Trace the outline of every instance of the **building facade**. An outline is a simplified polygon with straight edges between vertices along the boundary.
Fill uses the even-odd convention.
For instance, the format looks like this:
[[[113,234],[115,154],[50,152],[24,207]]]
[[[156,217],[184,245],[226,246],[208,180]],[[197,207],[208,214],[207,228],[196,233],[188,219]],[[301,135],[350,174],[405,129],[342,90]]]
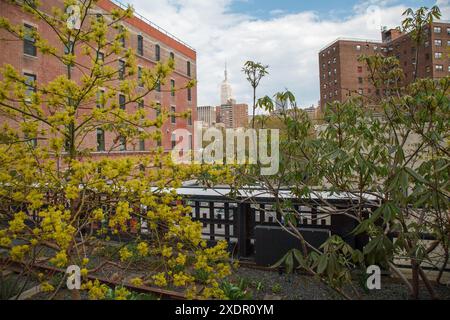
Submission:
[[[193,133],[193,126],[192,119],[196,118],[197,87],[171,92],[171,87],[182,88],[190,81],[196,78],[196,51],[189,46],[162,29],[156,26],[142,16],[136,13],[133,17],[122,21],[122,25],[127,29],[129,35],[124,41],[124,48],[133,48],[136,53],[136,61],[138,68],[152,68],[159,62],[164,62],[171,58],[175,60],[175,70],[160,89],[151,93],[144,98],[144,106],[150,106],[156,104],[169,111],[180,113],[191,110],[192,114],[191,118],[183,119],[174,117],[165,123],[162,129],[162,147],[166,150],[173,148],[172,133],[175,129],[184,128]],[[4,41],[3,50],[0,51],[0,66],[10,64],[25,75],[34,79],[38,85],[47,83],[62,75],[67,74],[67,67],[57,59],[40,53],[20,41]],[[137,153],[148,153],[158,145],[153,141],[133,141],[119,148],[108,151],[118,138],[111,132],[104,132],[103,135],[93,132],[84,139],[83,147],[93,150],[92,154],[100,156],[108,154],[110,156]],[[23,25],[34,29],[53,46],[58,47],[63,46],[49,26],[44,22],[37,20],[30,14],[22,11],[20,7],[6,1],[0,1],[0,8],[1,15],[6,18],[14,25]],[[118,2],[109,0],[99,0],[93,8],[91,14],[107,18],[112,10],[120,8],[122,4]],[[53,6],[64,10],[64,0],[49,0],[43,1],[39,9],[50,14]],[[73,67],[72,79],[79,82],[83,74]],[[157,111],[149,107],[146,116],[154,120]],[[136,105],[126,105],[126,111],[133,113],[140,107]],[[0,39],[8,39],[12,37],[5,31],[0,29]],[[83,60],[81,49],[75,51],[75,55]],[[118,57],[107,57],[105,63],[110,59],[114,61]],[[86,108],[95,108],[95,102]],[[120,104],[121,96],[117,97]],[[121,83],[115,83],[118,87]]]
[[[206,127],[210,127],[216,124],[217,119],[216,112],[216,107],[210,106],[201,106],[197,107],[197,120],[203,122],[204,126]]]
[[[322,110],[327,103],[336,101],[343,102],[353,96],[359,96],[375,101],[382,93],[373,86],[369,80],[369,72],[363,62],[357,61],[361,55],[374,55],[395,56],[399,61],[401,67],[404,71],[404,78],[405,84],[411,83],[416,78],[429,78],[438,79],[450,75],[450,23],[444,22],[435,22],[426,29],[427,36],[424,43],[417,48],[410,35],[403,33],[396,29],[382,30],[382,41],[371,40],[345,39],[341,37],[323,49],[319,52],[320,84],[320,106]],[[415,74],[417,63],[417,75]]]
[[[225,128],[246,128],[248,125],[248,105],[244,104],[230,103],[231,104],[223,105],[217,107],[217,124],[223,124]]]

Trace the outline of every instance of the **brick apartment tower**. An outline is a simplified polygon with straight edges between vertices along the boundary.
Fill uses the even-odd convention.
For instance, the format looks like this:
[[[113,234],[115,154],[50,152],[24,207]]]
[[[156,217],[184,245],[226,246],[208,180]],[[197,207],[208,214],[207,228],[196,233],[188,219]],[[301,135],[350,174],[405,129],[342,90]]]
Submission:
[[[418,60],[416,63],[416,47],[409,34],[405,34],[395,29],[382,31],[382,41],[378,41],[347,39],[338,39],[319,52],[320,82],[320,106],[322,111],[326,104],[336,101],[343,102],[353,96],[362,96],[376,99],[381,93],[372,86],[368,78],[369,74],[365,65],[357,60],[362,55],[373,55],[378,54],[397,57],[404,72],[406,84],[412,82],[414,78],[415,65],[418,61],[417,78],[429,78],[438,79],[450,75],[450,22],[435,22],[427,28],[427,40],[418,48],[419,52]]]
[[[216,110],[217,116],[217,123],[223,123],[226,128],[244,128],[248,127],[248,104],[237,104],[230,100],[230,103],[225,105],[218,106]]]
[[[145,106],[157,102],[164,108],[177,112],[193,111],[191,119],[170,119],[164,124],[162,145],[165,150],[170,150],[174,144],[172,140],[172,131],[178,128],[188,129],[193,135],[193,128],[192,119],[196,118],[197,88],[185,89],[172,94],[170,89],[172,85],[183,87],[189,81],[196,78],[196,51],[162,29],[157,27],[140,15],[136,14],[132,18],[125,20],[123,24],[130,34],[125,43],[126,48],[133,48],[136,53],[137,67],[152,68],[159,61],[167,61],[171,56],[175,61],[175,71],[169,77],[160,92],[153,92],[145,97]],[[34,77],[37,83],[47,83],[59,76],[67,73],[66,66],[56,59],[49,56],[43,56],[40,52],[30,53],[25,51],[23,41],[1,41],[3,48],[0,52],[0,66],[10,64],[25,75]],[[55,34],[47,24],[37,20],[31,15],[22,11],[20,7],[2,0],[0,4],[0,10],[1,16],[7,18],[14,25],[22,24],[36,29],[52,46],[59,47],[64,46],[56,38]],[[156,143],[152,141],[135,141],[115,150],[108,156],[116,156],[147,153],[156,147]],[[103,139],[105,147],[99,148],[99,135],[93,132],[85,140],[84,147],[91,148],[94,156],[103,156],[107,154],[102,150],[108,150],[116,138],[113,133],[105,132]],[[104,15],[124,5],[116,1],[100,0],[92,10],[92,14]],[[50,13],[51,7],[58,7],[64,10],[64,0],[47,0],[41,2],[40,10]],[[11,35],[0,29],[0,39],[11,39]],[[130,104],[126,106],[128,112],[135,112],[138,106]],[[152,118],[156,117],[156,110],[149,109],[146,116]],[[73,80],[80,79],[80,72],[74,68]],[[142,51],[138,51],[138,41],[141,45]],[[81,52],[77,50],[76,55],[80,56]],[[95,108],[95,103],[91,106]]]

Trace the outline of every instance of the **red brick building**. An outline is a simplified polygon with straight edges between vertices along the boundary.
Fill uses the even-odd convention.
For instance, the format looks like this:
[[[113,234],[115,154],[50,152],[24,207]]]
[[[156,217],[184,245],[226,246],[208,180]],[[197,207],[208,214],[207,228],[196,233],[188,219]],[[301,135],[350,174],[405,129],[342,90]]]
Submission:
[[[226,128],[247,128],[249,123],[248,118],[248,104],[237,104],[233,102],[226,105],[217,106],[216,111],[217,119],[216,121],[218,124],[223,123]]]
[[[373,55],[378,54],[397,57],[405,75],[405,82],[409,83],[414,80],[415,66],[418,62],[417,77],[438,79],[442,77],[450,75],[450,23],[435,22],[427,28],[427,39],[418,49],[418,61],[416,61],[416,47],[409,34],[405,34],[395,29],[382,31],[382,41],[350,39],[338,39],[320,51],[319,56],[320,80],[320,105],[322,109],[328,103],[336,101],[342,102],[353,96],[361,96],[369,98],[375,98],[381,94],[369,81],[369,73],[365,64],[357,60],[362,55]]]
[[[196,119],[197,88],[185,89],[172,93],[170,89],[174,86],[177,88],[184,87],[189,80],[196,79],[196,54],[195,50],[175,37],[136,13],[133,17],[122,22],[129,35],[125,41],[125,47],[134,49],[136,53],[136,60],[138,67],[151,68],[160,61],[164,62],[172,57],[175,61],[175,71],[167,80],[159,92],[153,92],[145,97],[144,105],[151,105],[158,102],[166,110],[178,112],[193,111],[190,119],[172,118],[164,124],[162,145],[166,151],[172,149],[172,131],[179,128],[185,128],[193,133],[192,119]],[[14,38],[4,30],[0,30],[0,42],[2,46],[0,53],[0,66],[10,64],[25,75],[34,78],[36,82],[45,84],[59,76],[67,73],[67,67],[55,58],[28,50],[22,41],[7,41]],[[36,29],[38,33],[52,45],[58,47],[63,46],[49,26],[44,22],[37,20],[30,14],[23,12],[19,6],[1,0],[0,5],[1,16],[6,18],[14,25],[22,24]],[[99,146],[99,140],[98,133],[93,132],[85,139],[84,146],[93,150],[95,155],[104,155],[109,148],[117,138],[113,133],[105,132],[102,138],[105,146]],[[157,144],[152,141],[134,141],[114,150],[110,155],[138,154],[150,152]],[[123,5],[119,2],[107,0],[100,0],[92,10],[92,14],[105,15]],[[64,8],[64,0],[47,0],[41,2],[40,10],[50,13],[52,7]],[[81,79],[81,72],[74,68],[72,78],[76,81]],[[135,112],[138,107],[137,103],[133,105],[126,105],[126,111]],[[150,119],[156,117],[156,111],[149,108],[146,115]],[[76,50],[75,55],[83,61],[81,50]],[[94,103],[91,107],[96,107]]]

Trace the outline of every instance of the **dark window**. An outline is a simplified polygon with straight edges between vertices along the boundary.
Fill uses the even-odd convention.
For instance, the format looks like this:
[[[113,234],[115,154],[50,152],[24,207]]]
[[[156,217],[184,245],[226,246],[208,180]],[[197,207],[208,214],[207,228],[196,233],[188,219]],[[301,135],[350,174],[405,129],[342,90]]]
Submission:
[[[176,107],[172,106],[171,109],[171,124],[176,124],[176,118],[175,114],[176,110]]]
[[[161,104],[159,103],[156,104],[156,110],[155,108],[156,112],[156,117],[159,117],[161,114]]]
[[[155,59],[156,61],[160,61],[161,57],[160,47],[159,45],[155,45]]]
[[[121,26],[119,31],[120,33],[119,41],[122,47],[125,48],[126,46],[125,32],[125,28],[122,26]]]
[[[105,103],[104,98],[104,92],[105,94],[104,90],[99,90],[97,93],[97,97],[96,102],[97,108],[103,108]]]
[[[126,142],[126,138],[124,137],[119,137],[119,151],[126,151],[127,149]]]
[[[29,99],[30,98],[32,94],[36,92],[36,75],[27,73],[24,73],[26,88],[25,94],[27,99]]]
[[[100,62],[104,62],[104,53],[100,52],[97,52],[97,61]]]
[[[25,133],[24,138],[24,139],[28,145],[32,148],[36,148],[38,143],[38,142],[37,138],[30,138],[27,133],[26,135]]]
[[[125,70],[126,70],[125,66],[125,62],[123,60],[119,60],[119,80],[123,80],[125,76]]]
[[[358,83],[361,84],[363,83],[363,78],[362,77],[358,77]]]
[[[144,100],[139,100],[138,104],[138,108],[142,109],[143,107],[144,109]]]
[[[143,41],[143,37],[142,35],[138,35],[137,38],[138,43],[137,46],[137,51],[139,55],[143,56],[144,54]]]
[[[97,151],[100,152],[105,151],[105,134],[103,129],[97,129]]]
[[[357,69],[358,73],[362,73],[363,71],[363,67],[362,66],[358,66]]]
[[[74,42],[70,41],[64,45],[64,54],[69,54],[73,53],[73,43]]]
[[[175,60],[175,56],[173,52],[170,52],[170,59]]]
[[[157,92],[161,92],[161,82],[159,81],[157,81],[156,86],[156,90]]]
[[[192,124],[192,116],[190,113],[187,120],[188,125],[191,126]]]
[[[125,95],[121,94],[119,94],[119,105],[120,109],[125,110],[126,106],[126,100]]]
[[[142,67],[138,67],[138,85],[139,87],[143,87],[142,71]]]
[[[145,141],[144,139],[140,139],[139,142],[139,150],[141,151],[145,151]]]
[[[174,97],[175,95],[175,80],[172,79],[171,82],[171,96]]]
[[[187,91],[188,101],[192,101],[192,92],[191,88],[188,88]]]
[[[191,65],[190,61],[187,61],[187,75],[190,76],[191,76]]]
[[[174,149],[177,143],[176,139],[176,135],[174,134],[172,134],[171,139],[171,148]]]
[[[35,30],[35,28],[31,26],[25,24],[24,27],[25,27],[24,42],[24,54],[26,54],[32,56],[37,56],[37,49],[35,45],[36,40],[35,39],[33,34]]]

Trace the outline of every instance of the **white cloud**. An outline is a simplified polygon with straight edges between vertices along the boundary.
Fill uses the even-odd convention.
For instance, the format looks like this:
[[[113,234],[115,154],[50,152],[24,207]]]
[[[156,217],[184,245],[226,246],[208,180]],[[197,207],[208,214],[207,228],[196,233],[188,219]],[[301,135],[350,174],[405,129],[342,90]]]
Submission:
[[[400,24],[402,12],[406,9],[403,5],[390,5],[392,0],[370,0],[356,8],[351,16],[341,20],[322,20],[315,12],[301,12],[294,14],[275,15],[266,20],[257,19],[249,16],[230,12],[231,0],[155,0],[151,1],[137,0],[130,0],[138,12],[157,24],[166,29],[196,48],[198,56],[198,105],[216,105],[220,102],[219,87],[223,77],[224,62],[227,62],[234,93],[238,102],[251,103],[251,90],[241,71],[242,66],[246,60],[254,60],[270,65],[270,75],[262,81],[259,95],[272,95],[276,92],[287,88],[296,94],[299,105],[306,106],[317,103],[319,96],[319,78],[318,53],[321,48],[338,37],[349,37],[375,39],[380,39],[380,29],[382,24],[393,28]],[[382,13],[379,18],[374,20],[373,13],[366,11],[372,5],[382,6]],[[448,18],[449,0],[436,0],[444,9]]]

